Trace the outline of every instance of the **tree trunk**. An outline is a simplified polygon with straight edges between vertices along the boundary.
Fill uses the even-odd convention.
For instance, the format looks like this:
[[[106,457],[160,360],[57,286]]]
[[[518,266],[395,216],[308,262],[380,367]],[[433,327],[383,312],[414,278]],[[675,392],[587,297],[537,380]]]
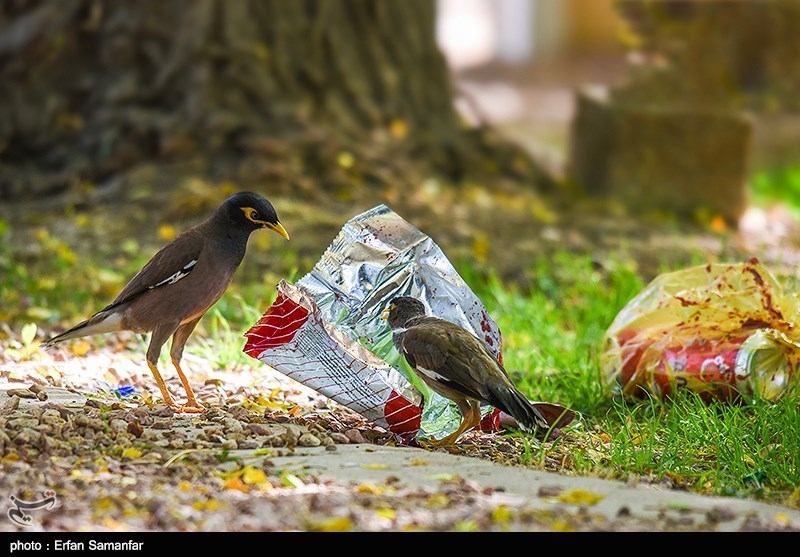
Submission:
[[[203,160],[207,170],[218,177],[248,181],[269,177],[272,164],[300,152],[297,163],[320,178],[324,188],[331,166],[352,166],[356,161],[382,161],[403,174],[403,162],[457,181],[480,174],[510,171],[528,179],[537,174],[531,162],[517,151],[494,143],[484,130],[463,128],[454,110],[447,66],[434,41],[435,3],[431,0],[141,0],[132,3],[109,0],[0,0],[0,199],[13,200],[77,189],[88,183],[103,184],[140,161]],[[367,181],[380,181],[379,169],[362,175]]]

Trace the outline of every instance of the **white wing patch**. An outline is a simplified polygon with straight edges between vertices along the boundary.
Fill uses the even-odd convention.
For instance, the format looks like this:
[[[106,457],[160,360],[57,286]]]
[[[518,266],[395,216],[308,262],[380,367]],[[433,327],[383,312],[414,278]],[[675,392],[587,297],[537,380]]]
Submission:
[[[188,275],[196,264],[198,260],[193,260],[188,263],[179,271],[159,282],[154,285],[147,287],[151,290],[162,286],[173,284],[177,282]]]
[[[416,370],[420,373],[435,381],[447,384],[448,383],[452,383],[452,380],[432,370],[431,370],[418,366],[417,365]]]

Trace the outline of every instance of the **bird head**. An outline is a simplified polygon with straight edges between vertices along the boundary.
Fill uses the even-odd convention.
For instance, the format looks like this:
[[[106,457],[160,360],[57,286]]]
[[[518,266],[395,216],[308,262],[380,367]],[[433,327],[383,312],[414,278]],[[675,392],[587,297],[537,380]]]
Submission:
[[[392,329],[403,327],[409,319],[416,317],[424,316],[426,312],[425,306],[423,302],[417,299],[406,296],[400,296],[392,299],[388,306],[382,312],[381,318],[387,321]]]
[[[272,230],[288,240],[290,236],[279,221],[276,211],[270,202],[259,194],[248,192],[240,192],[228,198],[219,209],[237,225],[251,231],[267,228]]]

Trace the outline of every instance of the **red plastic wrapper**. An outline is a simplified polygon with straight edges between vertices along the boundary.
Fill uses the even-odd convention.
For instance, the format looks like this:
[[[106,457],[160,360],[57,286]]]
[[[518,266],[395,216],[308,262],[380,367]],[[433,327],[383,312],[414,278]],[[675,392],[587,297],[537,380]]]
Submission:
[[[711,264],[660,275],[622,309],[606,332],[602,364],[604,372],[626,397],[642,398],[646,396],[668,397],[680,390],[694,391],[705,401],[719,400],[729,402],[737,400],[746,393],[774,400],[800,383],[800,334],[794,321],[800,308],[797,295],[784,293],[779,283],[756,258],[741,264]]]

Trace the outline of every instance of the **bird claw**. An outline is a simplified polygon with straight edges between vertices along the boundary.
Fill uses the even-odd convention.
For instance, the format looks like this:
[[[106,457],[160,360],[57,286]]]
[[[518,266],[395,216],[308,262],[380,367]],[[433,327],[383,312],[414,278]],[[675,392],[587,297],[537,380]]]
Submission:
[[[182,405],[174,405],[176,412],[189,413],[202,413],[206,411],[204,407],[198,403]]]

